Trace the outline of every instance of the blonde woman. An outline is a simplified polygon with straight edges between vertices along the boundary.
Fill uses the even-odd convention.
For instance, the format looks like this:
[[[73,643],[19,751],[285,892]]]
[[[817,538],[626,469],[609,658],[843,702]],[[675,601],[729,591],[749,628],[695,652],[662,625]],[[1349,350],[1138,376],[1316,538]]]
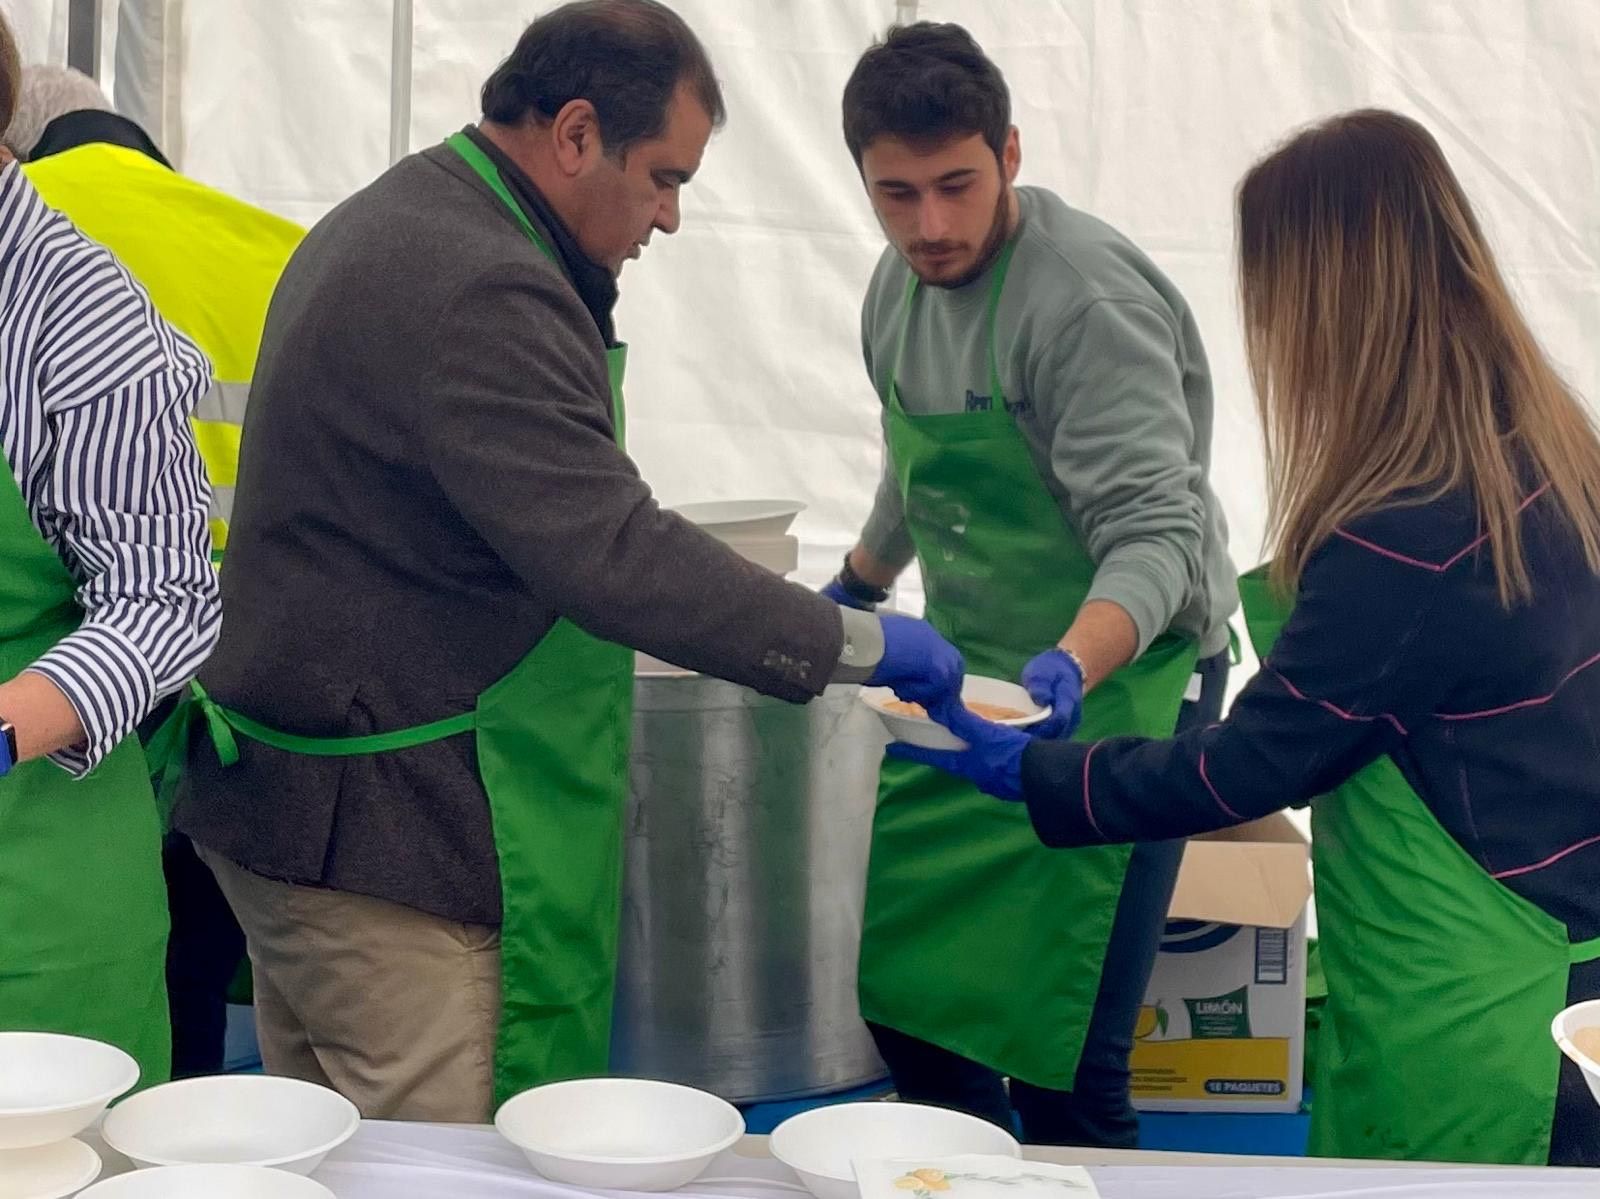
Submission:
[[[1318,907],[1329,986],[1312,1117],[1312,1151],[1337,1156],[1600,1165],[1600,1124],[1584,1085],[1550,1043],[1548,1021],[1565,1003],[1600,997],[1600,444],[1581,402],[1555,373],[1514,304],[1462,189],[1433,138],[1412,119],[1366,110],[1334,118],[1298,134],[1250,170],[1238,192],[1242,310],[1269,460],[1271,567],[1240,582],[1262,667],[1223,723],[1170,740],[1118,739],[1093,743],[1034,740],[951,707],[938,714],[972,746],[961,754],[895,751],[970,777],[996,796],[1026,802],[1040,839],[1058,847],[1172,838],[1228,826],[1311,800]]]

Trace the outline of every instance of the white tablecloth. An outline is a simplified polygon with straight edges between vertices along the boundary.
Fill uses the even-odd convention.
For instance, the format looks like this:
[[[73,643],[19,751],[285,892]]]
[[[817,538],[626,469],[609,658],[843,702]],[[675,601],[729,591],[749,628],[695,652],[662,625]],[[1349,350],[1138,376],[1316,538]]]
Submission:
[[[1178,1161],[1169,1155],[1104,1153],[1089,1151],[1039,1151],[1040,1158],[1086,1163],[1105,1199],[1600,1199],[1600,1171],[1317,1165],[1313,1163],[1259,1164],[1266,1159],[1224,1157]],[[522,1155],[488,1128],[366,1122],[351,1141],[333,1153],[314,1175],[341,1199],[590,1199],[597,1194],[548,1182],[532,1173]],[[807,1194],[787,1168],[764,1154],[764,1142],[754,1139],[718,1159],[704,1177],[679,1194],[679,1199],[792,1199]],[[108,1174],[126,1165],[104,1150]]]

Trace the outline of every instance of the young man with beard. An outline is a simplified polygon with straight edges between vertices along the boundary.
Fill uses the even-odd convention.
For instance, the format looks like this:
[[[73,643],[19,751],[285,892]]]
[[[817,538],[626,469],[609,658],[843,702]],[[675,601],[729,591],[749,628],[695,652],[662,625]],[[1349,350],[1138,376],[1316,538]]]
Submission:
[[[863,353],[884,410],[886,469],[869,522],[828,593],[841,602],[871,608],[914,557],[922,568],[931,622],[963,651],[971,673],[1017,679],[1054,712],[1045,736],[1157,734],[1220,715],[1236,589],[1221,509],[1207,482],[1213,404],[1207,364],[1194,319],[1178,290],[1129,239],[1042,189],[1015,187],[1022,154],[1002,74],[960,26],[924,23],[896,29],[863,56],[844,92],[844,133],[888,242],[863,307]],[[1021,1129],[1030,1142],[1132,1146],[1138,1135],[1127,1087],[1132,1035],[1181,856],[1182,842],[1054,853],[1042,850],[1023,809],[997,806],[955,776],[897,760],[886,764],[874,833],[861,966],[861,1005],[902,1097],[960,1108]]]

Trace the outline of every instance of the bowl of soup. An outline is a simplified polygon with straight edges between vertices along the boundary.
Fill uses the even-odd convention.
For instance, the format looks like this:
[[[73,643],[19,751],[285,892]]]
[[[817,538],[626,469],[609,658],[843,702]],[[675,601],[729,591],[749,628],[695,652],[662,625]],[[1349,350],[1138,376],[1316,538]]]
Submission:
[[[899,699],[889,688],[864,688],[861,700],[877,714],[893,740],[935,750],[962,750],[965,743],[933,719],[918,705]],[[1011,727],[1023,728],[1038,724],[1049,716],[1051,710],[1034,702],[1025,689],[1014,683],[982,676],[968,676],[963,682],[962,701],[969,711],[986,720]]]
[[[1596,1101],[1600,1104],[1600,1000],[1592,1000],[1568,1007],[1555,1017],[1552,1026],[1552,1035],[1562,1052],[1580,1068]]]

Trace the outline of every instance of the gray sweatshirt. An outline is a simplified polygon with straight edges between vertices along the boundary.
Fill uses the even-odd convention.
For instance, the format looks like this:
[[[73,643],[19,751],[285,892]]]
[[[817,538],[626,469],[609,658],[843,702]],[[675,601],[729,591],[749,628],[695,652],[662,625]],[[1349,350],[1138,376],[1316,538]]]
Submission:
[[[1223,512],[1208,483],[1213,402],[1206,357],[1193,316],[1176,288],[1128,238],[1044,189],[1018,188],[1022,225],[995,319],[996,354],[1002,388],[1038,470],[1098,569],[1088,598],[1115,602],[1130,614],[1138,630],[1140,652],[1168,628],[1198,639],[1203,656],[1224,650],[1237,595]],[[991,279],[988,274],[959,290],[923,288],[913,310],[898,380],[902,405],[913,416],[990,407],[986,312]],[[909,274],[903,258],[890,246],[875,271],[862,311],[863,350],[869,374],[881,395],[894,365]],[[862,539],[870,553],[899,568],[915,557],[894,472],[886,454],[885,471]],[[1074,614],[1063,613],[1063,633]]]

